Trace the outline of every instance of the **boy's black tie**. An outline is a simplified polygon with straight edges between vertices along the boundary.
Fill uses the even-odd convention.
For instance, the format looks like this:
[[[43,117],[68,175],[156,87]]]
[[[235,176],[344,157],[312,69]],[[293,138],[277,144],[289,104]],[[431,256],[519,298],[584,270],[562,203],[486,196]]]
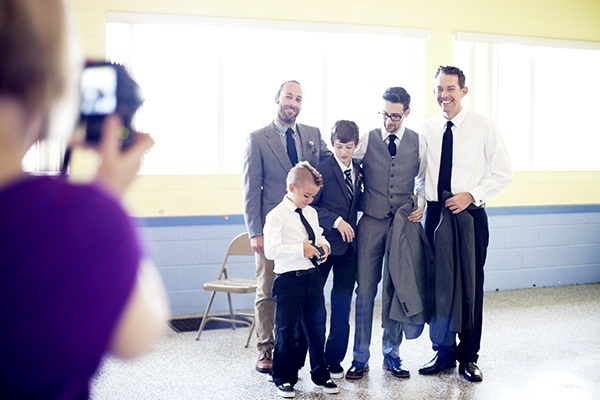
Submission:
[[[311,244],[316,245],[315,242],[315,234],[312,228],[309,223],[304,216],[301,208],[296,208],[296,210],[295,210],[300,216],[301,221],[305,228],[308,234],[309,240],[313,243]]]
[[[301,208],[296,208],[295,212],[296,211],[299,215],[300,219],[306,230],[308,234],[309,239],[314,247],[315,246],[316,246],[315,238],[315,234],[312,228],[309,223],[304,216]],[[316,268],[319,265],[317,257],[312,257],[310,260]]]

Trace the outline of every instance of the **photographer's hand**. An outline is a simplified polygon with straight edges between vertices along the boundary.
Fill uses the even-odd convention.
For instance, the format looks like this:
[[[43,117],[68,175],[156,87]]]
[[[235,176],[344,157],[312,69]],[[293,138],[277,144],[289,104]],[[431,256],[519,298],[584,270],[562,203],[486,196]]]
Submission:
[[[136,133],[135,142],[128,148],[124,151],[121,150],[119,137],[123,126],[121,118],[116,115],[110,115],[105,118],[102,130],[102,137],[98,150],[102,159],[97,175],[97,180],[102,182],[120,198],[132,182],[140,167],[142,158],[147,151],[154,145],[154,141],[148,134]]]

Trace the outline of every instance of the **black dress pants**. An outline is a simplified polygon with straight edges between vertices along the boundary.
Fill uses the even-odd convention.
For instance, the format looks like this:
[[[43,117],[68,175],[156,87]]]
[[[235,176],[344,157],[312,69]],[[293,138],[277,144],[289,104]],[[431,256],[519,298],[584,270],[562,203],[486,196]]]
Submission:
[[[484,267],[487,256],[487,250],[489,243],[489,228],[487,214],[484,208],[471,207],[464,211],[469,213],[474,220],[475,246],[475,288],[474,311],[474,329],[466,330],[458,334],[459,344],[456,344],[456,333],[448,331],[442,343],[434,343],[433,348],[441,358],[454,359],[460,363],[477,362],[481,342],[483,318],[484,274]],[[439,203],[428,202],[425,223],[426,234],[433,246],[434,232],[440,220],[441,210]]]
[[[330,298],[331,308],[329,336],[326,341],[325,350],[326,359],[329,366],[337,366],[341,364],[345,357],[348,347],[350,331],[350,320],[351,304],[356,280],[357,262],[357,257],[352,245],[348,245],[346,252],[341,255],[330,255],[326,261],[318,267],[321,271],[325,282],[331,270],[333,270],[333,285]]]
[[[299,359],[306,356],[305,350],[299,350],[296,346],[296,327],[300,317],[308,344],[311,367],[311,380],[318,385],[322,385],[330,378],[324,352],[326,321],[326,312],[323,292],[324,278],[320,270],[316,269],[310,274],[298,276],[293,272],[276,275],[273,285],[273,298],[276,304],[275,333],[275,342],[272,373],[274,384],[278,386],[289,382],[292,386],[297,384]]]

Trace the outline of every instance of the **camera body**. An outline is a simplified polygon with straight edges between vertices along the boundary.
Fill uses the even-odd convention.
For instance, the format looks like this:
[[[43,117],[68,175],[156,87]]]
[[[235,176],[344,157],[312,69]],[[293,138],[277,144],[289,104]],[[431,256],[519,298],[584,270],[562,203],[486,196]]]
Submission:
[[[130,77],[123,65],[102,61],[100,62],[87,62],[82,72],[80,83],[81,102],[79,123],[85,126],[85,142],[92,144],[96,144],[100,141],[103,121],[106,116],[116,113],[123,119],[124,128],[121,139],[121,146],[123,150],[134,142],[134,133],[131,127],[133,116],[144,100],[140,86]]]
[[[319,252],[320,256],[318,257],[314,256],[311,260],[311,261],[315,266],[319,264],[323,259],[324,254],[325,256],[325,252],[323,248],[322,247],[313,245],[313,247],[317,249]]]

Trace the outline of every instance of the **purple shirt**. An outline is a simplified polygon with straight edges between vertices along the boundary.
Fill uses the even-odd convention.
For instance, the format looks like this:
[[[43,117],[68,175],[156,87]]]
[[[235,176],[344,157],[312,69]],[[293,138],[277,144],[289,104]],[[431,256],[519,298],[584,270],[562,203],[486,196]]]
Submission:
[[[140,245],[132,222],[117,200],[97,185],[74,185],[57,178],[43,177],[28,177],[0,190],[0,398],[86,399],[89,395],[89,380],[96,370],[103,355],[107,350],[117,323],[134,285],[141,254]]]

